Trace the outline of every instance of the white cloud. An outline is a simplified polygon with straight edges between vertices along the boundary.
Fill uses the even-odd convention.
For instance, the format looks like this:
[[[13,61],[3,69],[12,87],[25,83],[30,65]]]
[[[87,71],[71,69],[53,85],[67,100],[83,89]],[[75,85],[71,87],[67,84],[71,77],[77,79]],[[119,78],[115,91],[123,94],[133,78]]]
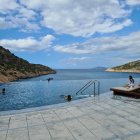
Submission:
[[[89,52],[89,54],[92,53],[93,53],[93,49],[92,52],[87,48],[88,49],[84,48],[83,49],[83,44],[78,43],[76,44],[72,44],[69,46],[60,46],[58,45],[54,47],[54,50],[58,52],[68,53],[75,54],[88,54]]]
[[[38,40],[32,37],[30,37],[22,39],[10,39],[12,40],[4,39],[0,40],[0,46],[3,46],[8,49],[14,51],[27,51],[31,50],[32,51],[45,50],[50,48],[53,42],[54,38],[55,37],[51,35],[47,35],[43,37]]]
[[[11,28],[12,26],[12,28],[16,27],[16,24],[12,23],[12,21],[9,21],[4,18],[0,17],[0,29],[4,29]]]
[[[29,0],[21,0],[21,3],[31,9],[39,11],[43,18],[42,25],[48,28],[52,29],[56,32],[60,34],[69,34],[75,36],[80,36],[87,37],[92,35],[97,32],[102,33],[108,33],[120,30],[132,24],[131,20],[126,18],[131,12],[132,11],[123,9],[118,0],[86,0],[88,1],[82,0],[76,0],[78,1],[72,0],[45,0],[47,1],[41,0],[33,0],[35,1]]]
[[[3,0],[5,1],[0,1],[0,6],[1,4],[0,9],[0,29],[17,28],[21,31],[27,31],[25,32],[32,31],[36,31],[40,29],[40,27],[39,23],[35,22],[37,21],[38,14],[34,11],[30,9],[26,8],[22,5],[21,6],[19,2],[18,4],[16,0]]]
[[[27,22],[28,23],[22,25],[26,27],[22,29],[19,31],[26,32],[30,32],[34,31],[37,32],[40,28],[41,30],[40,26],[37,25],[39,24]]]
[[[54,49],[56,51],[65,53],[78,54],[98,54],[103,53],[114,52],[116,54],[117,52],[122,53],[124,54],[122,55],[128,54],[132,56],[139,55],[140,57],[140,30],[139,32],[135,32],[125,36],[107,37],[95,38],[88,40],[85,42],[81,43],[77,43],[64,46],[55,46]]]
[[[30,19],[35,19],[35,16],[37,16],[37,13],[32,10],[22,7],[19,9],[19,12],[18,17],[24,18],[22,17],[32,20]]]
[[[0,29],[13,28],[17,28],[21,31],[37,31],[41,29],[40,24],[45,27],[53,30],[59,34],[67,34],[75,36],[89,37],[96,33],[109,33],[117,31],[129,26],[134,23],[128,18],[131,13],[132,8],[125,8],[126,5],[135,5],[140,4],[140,0],[126,0],[123,4],[118,0],[75,0],[22,0],[16,1],[18,0],[1,0],[0,3],[1,7],[0,8],[0,13],[4,14],[2,19],[4,16],[6,25],[2,23],[0,25]]]
[[[123,28],[128,26],[132,24],[132,21],[128,19],[126,20],[121,23],[116,23],[112,20],[108,20],[105,22],[103,23],[105,24],[99,24],[95,25],[95,27],[98,31],[98,32],[102,33],[106,33],[115,32],[115,31],[123,29]]]
[[[5,17],[0,17],[0,29],[16,28],[19,28],[20,31],[28,32],[31,31],[38,31],[40,28],[41,27],[37,24],[28,20],[28,19],[24,17],[14,16],[9,16]]]
[[[126,0],[126,3],[129,5],[135,6],[136,5],[140,5],[140,0]]]
[[[87,61],[92,58],[90,57],[73,57],[66,60],[68,63],[78,62],[82,62]]]
[[[71,58],[61,60],[61,63],[67,65],[71,65],[76,66],[80,64],[83,66],[83,64],[87,63],[86,64],[89,62],[93,61],[93,58],[91,57],[86,57],[82,56],[84,57],[69,57]]]
[[[6,13],[10,11],[11,10],[17,10],[15,9],[19,8],[19,4],[17,4],[16,0],[0,0],[0,13]]]

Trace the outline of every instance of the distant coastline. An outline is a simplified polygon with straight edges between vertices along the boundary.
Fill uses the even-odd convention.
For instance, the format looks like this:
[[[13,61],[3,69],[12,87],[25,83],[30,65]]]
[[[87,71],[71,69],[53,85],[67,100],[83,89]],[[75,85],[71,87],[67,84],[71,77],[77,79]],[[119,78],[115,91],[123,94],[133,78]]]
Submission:
[[[106,71],[111,72],[127,72],[136,73],[140,73],[140,60],[135,61],[131,62],[130,62],[123,65],[118,66],[111,68],[106,69]]]
[[[138,70],[128,70],[124,69],[120,70],[116,70],[111,68],[104,70],[107,72],[121,72],[128,73],[126,72],[130,73],[128,72],[133,73],[140,73],[140,71]]]
[[[55,74],[56,74],[56,71],[54,70],[50,71],[44,72],[46,71],[38,73],[37,74],[33,73],[26,73],[26,75],[22,73],[21,73],[16,74],[16,76],[8,75],[10,76],[5,76],[1,74],[0,75],[0,84],[5,83],[16,81],[23,79],[27,79],[36,77],[44,75]]]

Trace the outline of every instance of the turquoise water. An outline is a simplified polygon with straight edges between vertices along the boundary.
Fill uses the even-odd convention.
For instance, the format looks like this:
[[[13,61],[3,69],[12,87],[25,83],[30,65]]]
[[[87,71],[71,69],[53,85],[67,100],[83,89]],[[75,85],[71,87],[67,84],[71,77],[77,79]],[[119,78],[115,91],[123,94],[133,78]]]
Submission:
[[[6,93],[4,94],[0,94],[0,111],[15,110],[23,109],[26,108],[37,107],[46,105],[55,104],[66,102],[68,102],[64,99],[64,95],[66,95],[70,94],[73,96],[73,100],[76,100],[80,98],[84,98],[86,94],[87,95],[91,95],[94,93],[94,89],[93,85],[88,88],[88,89],[84,91],[82,96],[79,94],[77,97],[76,93],[79,89],[85,85],[88,81],[97,79],[100,83],[101,84],[100,89],[100,93],[102,94],[109,91],[111,87],[117,86],[121,86],[128,83],[128,76],[131,74],[134,78],[136,83],[140,83],[140,74],[122,73],[103,72],[99,71],[99,72],[92,70],[57,70],[57,74],[53,74],[29,79],[21,80],[17,82],[13,82],[6,84],[0,86],[0,89],[4,88],[6,89]],[[50,81],[49,83],[46,79],[50,77],[54,79]]]

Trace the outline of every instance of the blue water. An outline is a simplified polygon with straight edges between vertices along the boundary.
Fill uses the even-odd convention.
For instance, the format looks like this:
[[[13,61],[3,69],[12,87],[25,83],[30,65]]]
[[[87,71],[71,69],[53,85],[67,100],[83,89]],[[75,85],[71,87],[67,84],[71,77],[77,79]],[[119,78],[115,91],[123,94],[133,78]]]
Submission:
[[[5,94],[0,94],[0,111],[15,110],[17,110],[27,108],[37,107],[47,105],[56,104],[60,103],[67,102],[64,98],[64,94],[65,95],[71,94],[73,96],[73,100],[76,100],[80,98],[84,98],[86,96],[77,96],[76,93],[81,87],[85,85],[88,81],[96,79],[100,81],[101,86],[100,87],[100,93],[102,94],[109,91],[111,87],[124,85],[128,83],[128,76],[131,75],[134,77],[136,83],[140,83],[140,74],[124,73],[100,72],[102,71],[98,72],[90,69],[91,70],[57,70],[57,74],[53,74],[29,79],[21,80],[16,82],[12,82],[7,84],[0,85],[0,90],[3,88],[7,89]],[[88,89],[83,92],[83,95],[92,95],[94,92],[94,87],[91,85]],[[54,78],[49,83],[46,79],[50,77]]]

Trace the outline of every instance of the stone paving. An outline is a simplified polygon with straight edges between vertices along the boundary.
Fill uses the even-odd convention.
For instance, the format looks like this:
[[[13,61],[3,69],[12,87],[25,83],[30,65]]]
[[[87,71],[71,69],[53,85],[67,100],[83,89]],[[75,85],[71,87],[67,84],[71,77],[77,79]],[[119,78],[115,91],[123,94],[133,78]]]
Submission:
[[[0,116],[0,140],[140,140],[140,102],[126,98],[117,99],[113,99],[111,94],[111,96],[104,97],[106,96],[95,97],[97,98],[92,97],[64,104],[59,106],[57,105],[47,109],[38,111],[34,111],[26,113],[15,114],[11,115]]]

